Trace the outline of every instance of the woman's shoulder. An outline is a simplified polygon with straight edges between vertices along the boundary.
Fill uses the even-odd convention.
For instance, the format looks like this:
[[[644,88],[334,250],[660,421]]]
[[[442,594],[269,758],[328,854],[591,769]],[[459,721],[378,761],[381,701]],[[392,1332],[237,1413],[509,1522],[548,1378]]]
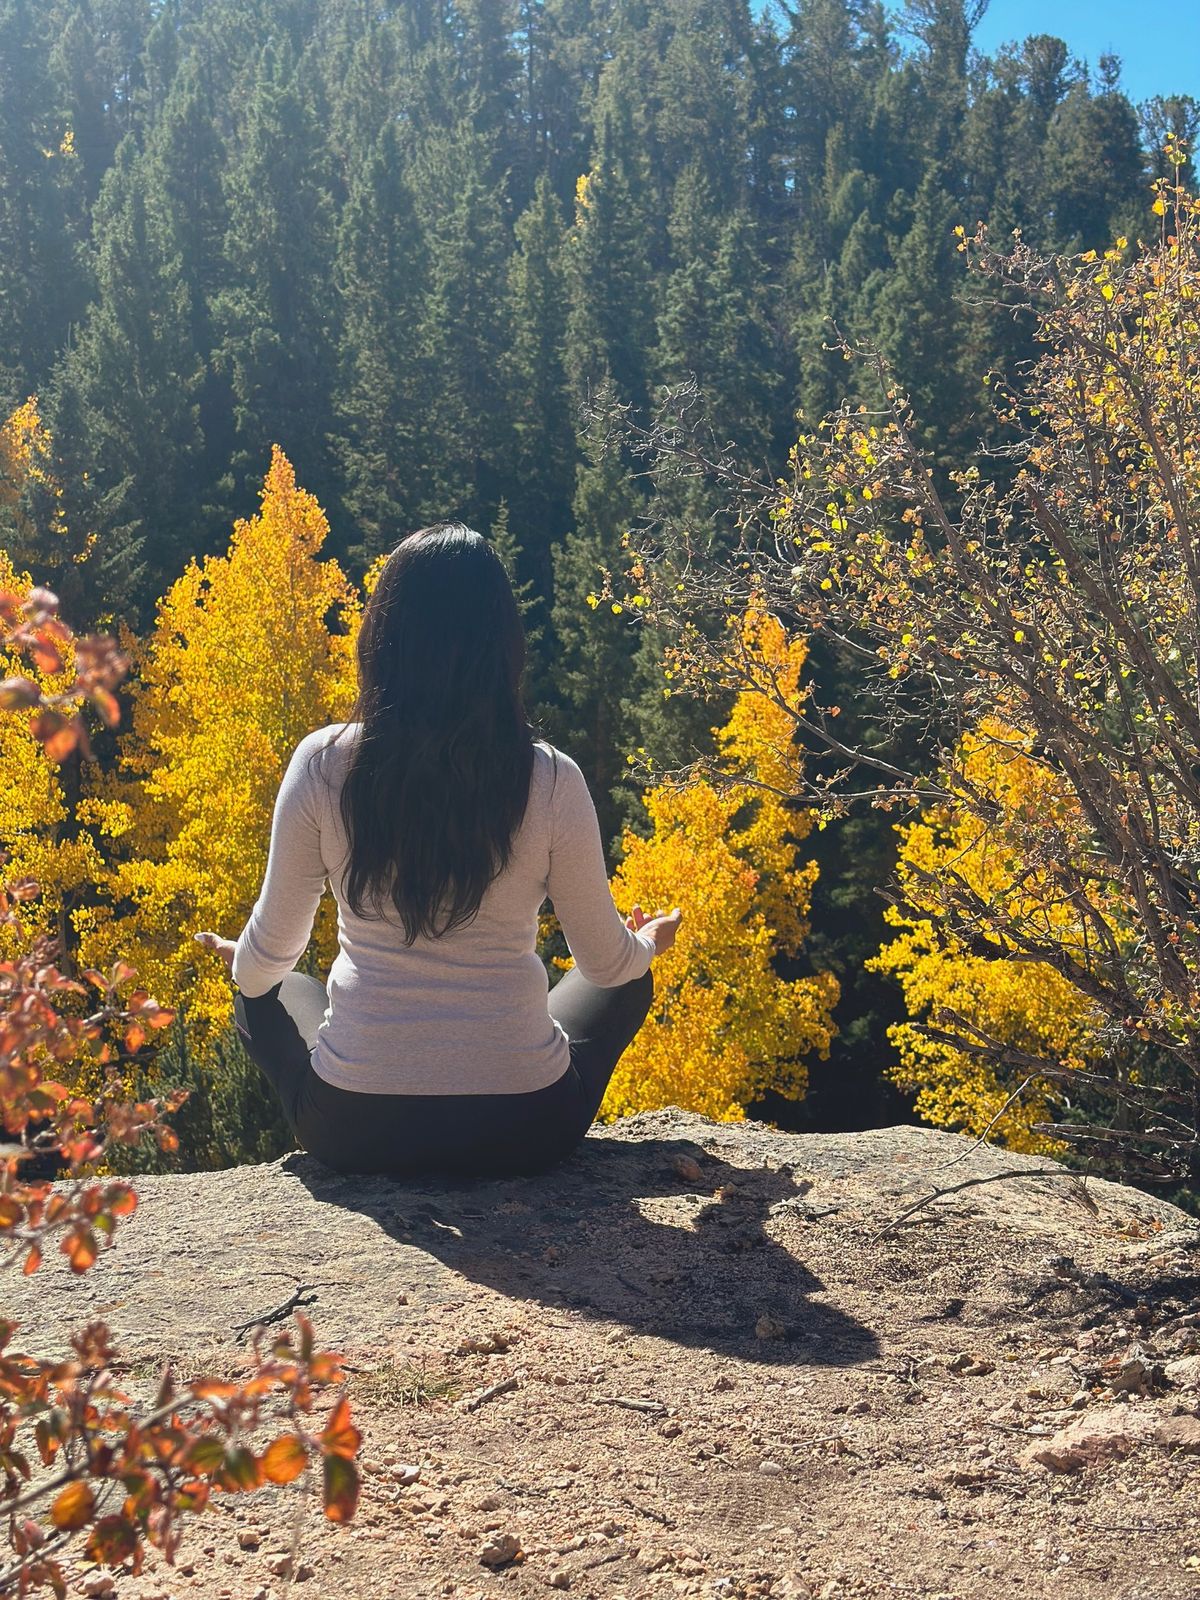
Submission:
[[[315,730],[304,737],[293,752],[292,766],[306,774],[328,776],[345,762],[361,729],[361,723],[331,723]]]
[[[546,804],[561,814],[565,806],[570,811],[590,801],[590,790],[584,771],[570,755],[546,741],[542,740],[534,743],[534,790],[540,794]]]
[[[535,740],[533,747],[534,751],[534,772],[554,784],[565,773],[568,782],[584,780],[582,770],[570,755],[545,740]]]

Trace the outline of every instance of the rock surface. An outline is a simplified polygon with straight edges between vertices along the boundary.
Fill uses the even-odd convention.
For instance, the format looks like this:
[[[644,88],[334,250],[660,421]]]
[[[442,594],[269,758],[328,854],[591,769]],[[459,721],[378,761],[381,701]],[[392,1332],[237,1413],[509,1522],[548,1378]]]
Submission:
[[[355,1524],[333,1529],[289,1490],[228,1498],[190,1529],[175,1569],[153,1560],[139,1577],[116,1575],[119,1600],[281,1600],[285,1591],[358,1600],[570,1593],[612,1600],[679,1595],[807,1600],[878,1596],[957,1600],[1014,1594],[1092,1600],[1199,1600],[1200,1529],[1194,1490],[1200,1341],[1200,1230],[1186,1215],[1147,1195],[922,1128],[799,1137],[665,1111],[596,1131],[568,1164],[541,1179],[452,1185],[337,1177],[304,1155],[230,1172],[137,1180],[141,1206],[90,1275],[76,1280],[58,1260],[8,1290],[26,1348],[61,1351],[67,1329],[92,1316],[108,1321],[137,1384],[170,1358],[180,1370],[237,1371],[249,1337],[234,1331],[308,1284],[319,1340],[353,1363],[350,1394],[364,1437],[365,1491]],[[289,1579],[292,1519],[302,1517],[304,1562]],[[925,1196],[977,1181],[897,1219]]]

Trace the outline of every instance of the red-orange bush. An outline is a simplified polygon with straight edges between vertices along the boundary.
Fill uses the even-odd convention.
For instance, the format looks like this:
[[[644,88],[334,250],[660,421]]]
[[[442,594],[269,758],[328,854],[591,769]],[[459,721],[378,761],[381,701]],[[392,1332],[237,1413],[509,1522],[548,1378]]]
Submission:
[[[148,1543],[172,1559],[181,1538],[180,1517],[202,1510],[211,1494],[291,1481],[321,1462],[326,1516],[347,1521],[356,1506],[358,1434],[341,1397],[324,1427],[309,1421],[318,1388],[341,1380],[341,1357],[316,1350],[311,1324],[298,1316],[298,1329],[269,1343],[257,1338],[248,1380],[199,1379],[180,1384],[165,1370],[152,1406],[140,1408],[116,1381],[116,1355],[105,1323],[93,1320],[70,1338],[70,1353],[58,1359],[35,1358],[13,1348],[17,1324],[0,1318],[0,1509],[7,1513],[11,1562],[0,1573],[0,1593],[67,1592],[60,1552],[77,1535],[93,1563],[139,1568]],[[108,972],[65,973],[52,939],[36,934],[0,965],[0,1114],[7,1139],[0,1153],[0,1261],[29,1275],[54,1241],[75,1273],[86,1273],[138,1203],[131,1184],[102,1174],[108,1148],[152,1136],[168,1148],[176,1137],[162,1120],[183,1098],[129,1104],[120,1087],[120,1048],[132,1054],[174,1015],[144,990],[128,988],[136,974],[122,962]],[[31,736],[58,762],[89,746],[81,709],[89,702],[111,726],[120,714],[114,692],[127,665],[109,638],[75,638],[59,616],[56,597],[39,588],[25,596],[0,588],[0,651],[28,660],[39,673],[75,675],[52,693],[33,677],[15,674],[0,683],[0,710],[29,712]],[[39,894],[38,884],[26,879],[0,887],[0,928],[19,937],[26,927],[18,908]],[[90,1056],[104,1082],[99,1094],[82,1096],[55,1076]],[[28,1175],[34,1157],[60,1174],[57,1183]],[[246,1441],[261,1428],[284,1429],[258,1451]]]

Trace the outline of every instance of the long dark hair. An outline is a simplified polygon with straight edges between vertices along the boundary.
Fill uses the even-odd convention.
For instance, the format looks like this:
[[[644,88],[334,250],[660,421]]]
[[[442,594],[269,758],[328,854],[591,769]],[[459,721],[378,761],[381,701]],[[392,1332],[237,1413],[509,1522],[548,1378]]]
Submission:
[[[486,539],[460,523],[445,523],[411,534],[391,553],[365,609],[358,642],[359,690],[352,720],[362,725],[340,796],[340,810],[350,846],[345,894],[356,915],[385,915],[388,901],[399,916],[407,946],[421,936],[436,938],[474,918],[487,887],[510,859],[513,840],[526,810],[533,763],[533,737],[520,696],[526,637],[505,568]]]

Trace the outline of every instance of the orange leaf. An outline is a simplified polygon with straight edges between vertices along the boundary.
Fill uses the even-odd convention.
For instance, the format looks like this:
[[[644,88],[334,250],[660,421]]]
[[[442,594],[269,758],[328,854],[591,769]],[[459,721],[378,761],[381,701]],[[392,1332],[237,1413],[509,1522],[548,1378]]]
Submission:
[[[22,1269],[23,1275],[30,1275],[37,1270],[42,1260],[42,1253],[39,1245],[35,1244],[30,1247]]]
[[[127,1028],[124,1038],[124,1043],[127,1053],[131,1055],[136,1054],[144,1042],[146,1037],[145,1029],[136,1021]]]
[[[268,1481],[278,1484],[286,1484],[298,1477],[307,1464],[307,1453],[301,1439],[294,1433],[276,1439],[268,1446],[261,1459],[262,1472]]]
[[[81,1232],[73,1232],[67,1235],[61,1246],[63,1253],[67,1254],[72,1270],[78,1273],[87,1272],[94,1264],[98,1255],[98,1246],[94,1233],[89,1229]]]
[[[198,1400],[222,1400],[231,1398],[239,1392],[236,1384],[226,1380],[201,1378],[191,1384],[191,1391]]]
[[[95,1506],[94,1496],[90,1486],[83,1482],[74,1482],[66,1487],[54,1501],[50,1511],[50,1517],[54,1526],[61,1531],[67,1532],[76,1531],[91,1520]]]
[[[60,652],[49,642],[38,639],[30,644],[29,653],[39,670],[49,675],[63,670],[64,662]]]
[[[321,1436],[321,1446],[325,1454],[350,1459],[356,1454],[361,1442],[361,1435],[350,1421],[350,1409],[347,1399],[343,1396],[338,1399],[327,1425]]]
[[[92,688],[91,696],[107,726],[112,727],[117,726],[120,720],[120,709],[118,701],[110,692],[102,688]]]
[[[328,1520],[341,1523],[350,1521],[356,1508],[359,1492],[359,1474],[353,1462],[339,1455],[327,1455],[324,1460],[324,1485],[323,1500],[325,1514]]]

